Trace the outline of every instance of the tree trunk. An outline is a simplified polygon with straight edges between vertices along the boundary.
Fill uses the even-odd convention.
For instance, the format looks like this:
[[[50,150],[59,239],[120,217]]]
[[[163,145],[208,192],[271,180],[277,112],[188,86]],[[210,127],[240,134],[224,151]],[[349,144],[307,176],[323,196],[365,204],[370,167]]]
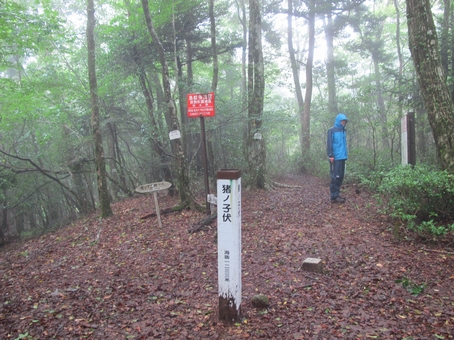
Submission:
[[[1,205],[2,215],[0,229],[0,244],[4,242],[6,242],[5,233],[6,232],[8,232],[8,202],[6,198],[7,197],[6,193],[6,189],[3,189],[2,191],[4,199],[2,200]]]
[[[87,35],[88,57],[88,61],[89,81],[91,101],[92,115],[91,117],[95,151],[95,162],[96,160],[98,190],[101,214],[101,218],[105,218],[109,216],[113,215],[110,205],[110,199],[108,194],[106,169],[104,155],[100,125],[100,119],[98,99],[98,94],[95,61],[95,52],[94,29],[95,25],[94,8],[94,0],[87,0]]]
[[[167,156],[164,151],[164,147],[160,140],[159,128],[155,118],[154,107],[153,105],[154,101],[153,95],[150,88],[146,78],[145,71],[141,66],[138,72],[139,81],[141,86],[142,92],[145,98],[149,119],[150,117],[151,129],[151,141],[150,141],[155,152],[158,156],[160,160],[160,179],[171,182],[172,178],[171,172],[167,164]]]
[[[83,215],[95,209],[95,202],[91,193],[94,191],[90,187],[90,181],[86,180],[84,165],[84,160],[76,159],[68,163],[68,167],[71,174],[72,186],[77,196],[78,209],[80,210]]]
[[[288,0],[288,12],[287,16],[288,22],[288,46],[291,65],[292,72],[295,88],[296,100],[297,98],[298,113],[300,120],[300,127],[301,125],[300,134],[300,144],[303,156],[304,156],[305,150],[303,139],[304,134],[305,130],[304,125],[304,102],[301,87],[300,78],[299,76],[300,68],[297,63],[293,43],[293,29],[292,25],[293,13],[293,0]]]
[[[326,64],[327,74],[328,96],[328,111],[333,115],[337,115],[338,112],[336,94],[335,77],[334,54],[334,29],[333,25],[332,14],[328,13],[324,22],[324,28],[327,50],[327,55]]]
[[[447,76],[454,74],[454,47],[453,49],[454,43],[454,34],[450,33],[452,34],[449,34],[448,45],[449,46],[451,47],[450,52],[450,67],[451,73],[449,74],[445,74],[445,76],[449,77]],[[450,31],[453,32],[454,30],[454,12],[453,8],[454,6],[450,6]],[[450,87],[452,101],[454,102],[454,84],[453,86],[451,82],[451,89]]]
[[[154,28],[152,23],[149,9],[148,0],[142,0],[142,5],[144,12],[145,20],[150,34],[158,51],[162,70],[162,77],[165,99],[169,116],[171,121],[171,130],[176,130],[181,131],[180,128],[176,110],[172,97],[169,71],[164,49]],[[175,156],[174,154],[177,178],[177,188],[179,192],[181,203],[189,206],[193,211],[195,208],[195,203],[194,198],[190,190],[188,171],[188,165],[185,157],[181,139],[175,139],[173,142]]]
[[[150,72],[151,83],[155,85],[154,86],[156,91],[156,97],[158,116],[158,123],[160,123],[160,130],[164,132],[165,130],[161,122],[164,120],[162,119],[163,116],[166,123],[168,128],[170,128],[171,124],[171,120],[169,116],[168,111],[165,104],[165,97],[162,88],[160,79],[158,73],[154,72]],[[170,129],[169,131],[166,132],[170,132]]]
[[[217,49],[216,38],[216,26],[214,10],[214,0],[209,0],[209,12],[211,32],[211,46],[213,57],[213,73],[211,89],[216,95],[219,75],[219,66]],[[206,152],[207,162],[206,166],[209,168],[205,170],[207,171],[208,177],[215,178],[215,170],[214,165],[215,163],[214,152],[212,152],[212,141],[208,139],[211,137],[208,133],[206,136],[206,141],[201,140],[201,143],[206,143],[205,148]],[[208,193],[209,191],[209,178],[207,182],[208,186]],[[204,149],[202,146],[202,150]]]
[[[250,178],[252,186],[261,189],[265,188],[266,162],[266,152],[265,143],[262,132],[262,120],[264,100],[264,73],[263,56],[261,40],[261,22],[260,5],[259,0],[250,0],[249,40],[248,87],[248,132],[246,144]]]
[[[443,0],[444,5],[443,14],[443,18],[441,34],[440,40],[441,42],[440,46],[441,52],[440,51],[442,65],[445,72],[445,76],[449,74],[449,51],[451,47],[449,44],[449,30],[450,26],[451,8],[450,10],[451,4],[451,0]]]
[[[118,164],[117,168],[118,172],[119,180],[123,187],[127,187],[126,175],[125,173],[124,166],[126,163],[118,141],[118,136],[117,125],[113,123],[113,138],[114,146],[116,161],[115,163]]]
[[[184,129],[184,127],[188,127],[189,119],[186,114],[182,114],[187,112],[187,108],[186,97],[189,92],[193,87],[193,69],[192,64],[193,54],[192,43],[191,39],[186,39],[186,82],[183,86],[179,86],[180,91],[179,98],[185,98],[185,100],[180,100],[180,112],[182,112],[181,119],[182,126],[184,130],[185,141],[183,146],[185,147],[185,156],[188,160],[190,165],[192,163],[192,159],[198,155],[195,154],[199,152],[197,147],[199,139],[199,134],[191,129]],[[178,67],[179,79],[183,79],[183,72],[180,64]],[[181,91],[184,87],[185,91]]]
[[[16,231],[19,236],[20,236],[25,229],[25,225],[24,227],[25,221],[24,214],[23,212],[19,212],[15,217]]]
[[[212,85],[211,87],[213,92],[216,92],[218,81],[218,72],[219,74],[218,59],[216,41],[216,28],[214,10],[214,0],[209,0],[209,15],[210,19],[211,35],[211,45],[213,56],[213,72]]]
[[[427,123],[427,114],[424,108],[424,105],[419,86],[415,86],[415,94],[413,97],[413,106],[415,111],[416,127],[416,137],[417,135],[416,143],[416,147],[419,160],[427,160],[428,154],[428,147],[429,143],[428,138],[430,129]]]
[[[381,53],[377,50],[372,52],[372,56],[374,67],[374,77],[376,89],[377,97],[377,101],[379,112],[380,117],[381,133],[381,138],[382,144],[385,150],[389,150],[389,135],[387,123],[387,117],[384,98],[383,97],[382,84],[381,77],[381,73],[379,65],[379,60],[378,54]]]
[[[436,29],[433,19],[431,9],[431,5],[429,0],[406,0],[407,8],[407,16],[409,35],[409,44],[418,79],[428,116],[434,138],[441,167],[452,173],[454,172],[454,105],[451,99],[448,87],[445,82],[445,77],[438,48]]]
[[[398,77],[398,94],[399,92],[398,99],[398,115],[399,119],[403,117],[403,111],[404,91],[402,87],[403,83],[403,73],[404,63],[402,54],[401,41],[400,42],[401,37],[400,32],[401,32],[400,17],[400,9],[397,0],[394,0],[394,5],[396,12],[396,46],[398,57],[399,66]]]
[[[71,137],[72,130],[68,126],[63,126],[62,129],[61,142],[60,146],[64,151],[64,160],[68,167],[68,170],[71,175],[71,187],[73,192],[69,192],[74,196],[66,199],[70,201],[69,205],[75,205],[82,214],[85,214],[91,211],[95,210],[95,202],[91,199],[92,197],[91,193],[93,188],[91,187],[92,179],[88,181],[85,181],[86,173],[92,173],[91,162],[83,157],[80,151],[73,145]],[[85,171],[84,166],[88,164],[90,169]]]
[[[120,182],[119,174],[119,170],[117,166],[117,158],[115,145],[116,131],[116,124],[110,121],[107,124],[107,128],[108,132],[106,136],[107,140],[108,164],[110,170],[111,176],[116,182]],[[116,200],[119,196],[119,189],[116,185],[112,191],[112,195]]]
[[[380,63],[382,62],[383,54],[381,43],[373,44],[370,50],[373,63],[374,67],[374,78],[376,89],[378,111],[379,109],[381,132],[381,139],[382,145],[385,150],[390,150],[389,141],[389,133],[386,110],[385,103],[383,96],[383,92],[382,77],[380,67]],[[375,32],[375,39],[378,43],[383,40],[383,35],[384,23],[380,20],[381,21],[376,23],[377,27],[376,30],[372,30]]]
[[[247,74],[246,70],[247,50],[247,41],[248,33],[246,19],[247,21],[246,12],[245,0],[239,0],[238,9],[238,18],[242,26],[242,32],[243,36],[242,43],[242,62],[241,75],[242,73],[241,82],[242,106],[244,110],[247,106]]]
[[[304,109],[303,118],[303,155],[310,150],[310,116],[313,82],[312,72],[313,68],[313,59],[315,44],[315,5],[314,0],[309,1],[308,25],[309,43],[308,50],[308,54],[306,66],[306,88]]]

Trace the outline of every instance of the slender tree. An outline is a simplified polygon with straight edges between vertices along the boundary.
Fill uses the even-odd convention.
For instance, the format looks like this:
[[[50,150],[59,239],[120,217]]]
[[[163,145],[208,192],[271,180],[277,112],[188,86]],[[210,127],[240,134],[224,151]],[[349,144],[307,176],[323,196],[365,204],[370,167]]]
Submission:
[[[326,15],[324,22],[324,29],[326,45],[326,66],[327,74],[328,96],[328,111],[334,115],[338,113],[337,101],[336,94],[335,67],[334,50],[334,27],[332,15],[330,10]]]
[[[304,105],[303,120],[303,153],[309,151],[311,146],[310,139],[310,127],[311,105],[312,100],[313,78],[312,74],[313,70],[313,66],[315,42],[315,0],[308,0],[308,35],[309,39],[308,54],[306,65],[306,88]]]
[[[383,30],[383,18],[372,18],[373,24],[370,26],[375,26],[375,30],[369,34],[365,33],[368,37],[372,36],[373,41],[368,42],[366,49],[369,49],[372,59],[374,67],[374,77],[377,99],[377,105],[380,117],[382,136],[382,143],[385,149],[389,150],[389,135],[385,102],[383,92],[383,87],[382,72],[380,67],[380,63],[383,62],[383,55],[384,57],[383,49],[384,41],[382,36]]]
[[[293,44],[293,19],[294,15],[293,10],[293,0],[288,0],[288,11],[287,15],[288,25],[287,32],[288,30],[288,38],[287,36],[290,60],[293,78],[297,103],[298,111],[298,115],[300,119],[301,133],[299,138],[302,151],[304,156],[305,149],[303,141],[304,132],[304,102],[299,74],[300,68],[297,62],[295,54],[295,50]]]
[[[293,45],[293,36],[292,19],[295,14],[293,8],[293,0],[288,0],[288,11],[287,15],[288,21],[288,45],[293,78],[295,85],[295,90],[298,108],[301,130],[300,141],[303,159],[310,149],[310,122],[313,82],[313,71],[315,40],[315,0],[307,0],[302,3],[306,6],[306,9],[297,13],[297,16],[305,18],[307,22],[308,34],[308,50],[305,70],[306,80],[305,84],[306,89],[304,99],[303,98],[299,76],[300,68],[297,62]]]
[[[218,58],[216,42],[216,24],[214,10],[214,0],[209,0],[209,15],[210,19],[211,39],[211,45],[213,57],[213,73],[212,84],[211,88],[213,92],[216,92],[217,87],[218,83],[219,73]]]
[[[336,66],[334,43],[336,36],[344,26],[346,22],[343,14],[347,14],[347,17],[354,11],[358,9],[365,0],[351,0],[347,1],[341,0],[329,0],[327,1],[317,1],[313,4],[317,6],[317,14],[323,18],[323,23],[326,46],[326,61],[325,59],[327,77],[328,97],[328,112],[334,115],[339,112],[337,95],[336,80]]]
[[[92,113],[91,117],[95,151],[95,159],[97,172],[99,200],[100,202],[101,217],[105,218],[113,215],[110,205],[110,200],[107,185],[107,174],[106,170],[100,125],[100,118],[98,98],[98,91],[96,73],[95,48],[94,31],[95,26],[94,5],[94,0],[87,0],[87,29],[88,63],[89,80],[91,103]]]
[[[402,52],[401,41],[401,31],[400,14],[400,10],[398,4],[398,0],[393,0],[396,13],[396,47],[398,58],[398,63],[399,67],[398,72],[398,79],[397,79],[399,91],[398,104],[398,117],[401,118],[403,114],[403,101],[404,93],[402,88],[403,80],[403,74],[404,64]]]
[[[248,106],[247,99],[247,44],[248,30],[247,21],[246,0],[239,0],[238,11],[238,17],[240,21],[242,29],[242,69],[241,67],[242,75],[241,89],[242,99],[242,104],[244,109]]]
[[[266,151],[265,142],[262,132],[262,122],[264,99],[264,91],[265,83],[262,45],[261,41],[262,37],[261,30],[261,12],[259,0],[250,0],[249,5],[250,14],[249,23],[249,41],[248,64],[248,133],[246,143],[247,156],[249,167],[249,173],[252,186],[261,189],[265,188],[266,162]]]

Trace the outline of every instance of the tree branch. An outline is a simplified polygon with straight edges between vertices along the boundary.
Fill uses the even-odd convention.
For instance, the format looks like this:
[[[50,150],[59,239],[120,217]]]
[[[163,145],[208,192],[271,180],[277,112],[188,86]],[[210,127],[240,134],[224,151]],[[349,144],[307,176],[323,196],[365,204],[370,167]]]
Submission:
[[[30,163],[34,168],[46,177],[47,177],[58,183],[58,184],[72,194],[76,199],[76,200],[79,204],[81,207],[81,203],[76,193],[63,183],[61,182],[59,178],[56,177],[51,175],[52,171],[47,170],[43,169],[30,159],[29,158],[25,158],[15,155],[10,154],[1,149],[0,148],[0,153],[6,156],[23,161]]]

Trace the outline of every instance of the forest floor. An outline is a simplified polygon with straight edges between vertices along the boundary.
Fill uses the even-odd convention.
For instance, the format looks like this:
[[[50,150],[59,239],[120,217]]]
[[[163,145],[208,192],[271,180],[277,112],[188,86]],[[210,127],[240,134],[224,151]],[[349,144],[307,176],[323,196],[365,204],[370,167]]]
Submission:
[[[218,310],[217,253],[216,222],[204,230],[193,233],[187,231],[207,215],[189,210],[163,215],[160,229],[156,217],[140,219],[155,210],[152,196],[135,197],[112,205],[114,216],[102,221],[94,214],[41,237],[6,245],[0,251],[0,339],[7,339],[351,339],[454,339],[454,252],[452,243],[422,241],[405,234],[400,242],[394,238],[391,221],[378,213],[372,196],[347,185],[342,192],[347,198],[346,204],[331,204],[328,197],[328,183],[317,178],[305,176],[285,176],[278,181],[298,188],[280,188],[269,191],[242,190],[242,287],[241,320],[233,325],[219,321]],[[322,259],[323,273],[302,271],[302,262],[308,257]],[[255,308],[250,301],[257,293],[269,296],[269,308]],[[167,208],[177,203],[175,198],[159,196],[160,208]]]

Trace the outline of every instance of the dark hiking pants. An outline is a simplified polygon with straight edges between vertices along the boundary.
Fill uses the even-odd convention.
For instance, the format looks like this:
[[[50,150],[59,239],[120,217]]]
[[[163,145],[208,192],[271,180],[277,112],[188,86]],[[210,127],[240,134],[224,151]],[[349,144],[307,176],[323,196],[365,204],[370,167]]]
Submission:
[[[344,178],[345,170],[345,160],[340,160],[336,161],[336,159],[334,162],[330,164],[330,173],[331,177],[330,190],[330,194],[331,200],[335,199],[339,196],[340,192],[340,189]]]

